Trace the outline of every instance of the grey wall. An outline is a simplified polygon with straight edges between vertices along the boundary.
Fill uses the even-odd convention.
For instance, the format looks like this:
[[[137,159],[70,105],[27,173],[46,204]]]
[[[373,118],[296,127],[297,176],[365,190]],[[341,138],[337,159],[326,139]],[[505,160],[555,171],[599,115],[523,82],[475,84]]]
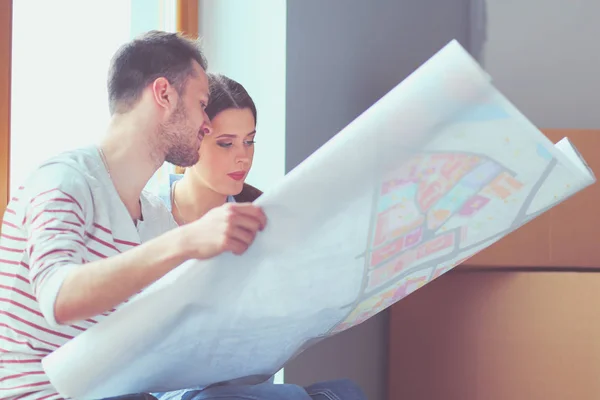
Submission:
[[[409,74],[450,40],[456,39],[468,48],[469,17],[469,0],[370,0],[289,0],[287,4],[286,145],[286,170],[290,170],[314,151]],[[364,324],[325,341],[308,350],[285,367],[285,382],[307,384],[319,380],[343,377],[349,377],[360,383],[370,400],[385,400],[387,373],[387,314],[383,313]]]
[[[369,1],[353,0],[288,0],[287,42],[286,119],[286,169],[290,170],[383,95],[454,37],[468,47],[469,15],[468,8],[469,0],[373,0]]]
[[[600,0],[487,0],[487,37],[480,57],[485,69],[493,76],[495,85],[537,126],[551,128],[600,128],[600,47],[597,42],[600,37]],[[480,3],[484,0],[473,0]]]

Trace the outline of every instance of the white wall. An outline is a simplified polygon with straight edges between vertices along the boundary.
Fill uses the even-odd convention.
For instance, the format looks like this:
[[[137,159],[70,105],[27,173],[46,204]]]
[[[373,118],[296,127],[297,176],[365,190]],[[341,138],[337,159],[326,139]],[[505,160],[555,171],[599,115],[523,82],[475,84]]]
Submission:
[[[600,46],[598,42],[600,35],[600,0],[486,0],[486,35],[481,56],[481,61],[494,80],[495,85],[536,125],[547,128],[600,128]],[[477,3],[484,0],[473,0]]]
[[[285,175],[285,114],[286,40],[286,2],[281,0],[242,1],[238,0],[201,0],[199,14],[200,35],[203,39],[209,72],[217,72],[226,75],[242,84],[253,98],[258,110],[258,117],[255,154],[254,163],[247,181],[263,190],[267,189]]]

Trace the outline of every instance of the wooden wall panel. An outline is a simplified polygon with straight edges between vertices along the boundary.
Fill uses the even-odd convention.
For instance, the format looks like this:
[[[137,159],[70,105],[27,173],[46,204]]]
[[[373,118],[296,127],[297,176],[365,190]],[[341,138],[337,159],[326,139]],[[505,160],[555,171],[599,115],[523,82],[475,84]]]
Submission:
[[[0,219],[3,214],[9,198],[10,138],[10,116],[11,88],[11,69],[12,47],[12,0],[0,0]]]
[[[535,219],[467,261],[462,265],[470,268],[485,267],[511,268],[518,267],[567,268],[600,268],[600,251],[597,251],[599,245],[598,232],[600,225],[600,214],[594,206],[600,202],[600,183],[595,183],[546,213]],[[600,130],[543,130],[554,143],[566,136],[573,142],[594,172],[600,177]]]
[[[199,0],[177,0],[177,31],[181,32],[190,37],[198,38],[199,28]]]
[[[434,399],[455,400],[595,400],[600,399],[600,273],[453,271],[415,292],[391,308],[390,315],[388,399],[393,400],[430,400]]]

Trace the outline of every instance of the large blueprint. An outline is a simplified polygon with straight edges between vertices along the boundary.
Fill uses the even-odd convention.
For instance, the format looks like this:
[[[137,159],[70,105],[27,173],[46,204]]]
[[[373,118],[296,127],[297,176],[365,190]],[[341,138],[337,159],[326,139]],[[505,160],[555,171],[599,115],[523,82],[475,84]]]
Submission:
[[[257,201],[267,213],[269,224],[244,256],[223,255],[208,261],[187,261],[106,319],[45,358],[43,365],[53,384],[64,396],[92,399],[134,392],[165,391],[229,381],[256,383],[269,377],[310,344],[363,322],[595,181],[595,177],[567,138],[554,145],[493,87],[490,78],[457,42],[453,41],[330,140]]]

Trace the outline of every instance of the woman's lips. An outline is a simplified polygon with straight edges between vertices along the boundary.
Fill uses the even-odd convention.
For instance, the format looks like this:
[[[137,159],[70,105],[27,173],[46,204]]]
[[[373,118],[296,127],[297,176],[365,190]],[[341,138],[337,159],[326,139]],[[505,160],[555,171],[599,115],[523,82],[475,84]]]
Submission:
[[[237,181],[243,180],[246,175],[246,172],[244,171],[238,171],[240,172],[236,172],[228,174],[228,176]]]

